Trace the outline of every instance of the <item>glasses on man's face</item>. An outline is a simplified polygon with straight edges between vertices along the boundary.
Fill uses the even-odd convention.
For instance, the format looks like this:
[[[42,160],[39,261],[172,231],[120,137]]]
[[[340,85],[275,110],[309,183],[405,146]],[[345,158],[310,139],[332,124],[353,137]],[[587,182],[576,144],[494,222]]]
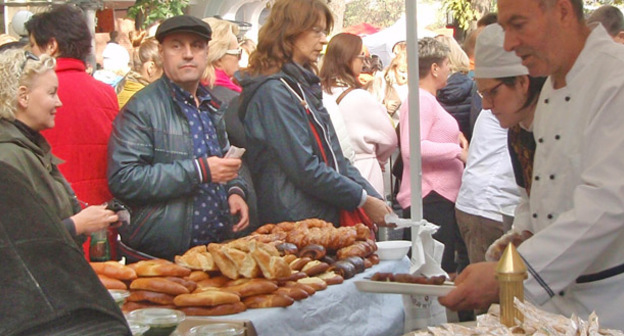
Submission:
[[[25,59],[22,63],[20,68],[22,72],[23,72],[28,60],[39,61],[40,59],[34,54],[30,51],[24,51]]]
[[[504,82],[500,82],[500,83],[496,85],[492,88],[488,90],[479,91],[479,89],[477,92],[480,97],[489,101],[492,102],[496,95],[498,91],[497,91],[500,86],[504,84]]]
[[[240,60],[242,56],[242,48],[239,48],[235,49],[230,49],[226,50],[225,54],[231,55],[238,56],[236,57]]]

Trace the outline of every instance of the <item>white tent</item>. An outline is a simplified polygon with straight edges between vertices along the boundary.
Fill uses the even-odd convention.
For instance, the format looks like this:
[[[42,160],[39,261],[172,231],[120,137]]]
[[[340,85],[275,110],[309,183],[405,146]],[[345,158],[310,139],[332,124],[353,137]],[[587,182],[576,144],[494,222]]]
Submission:
[[[393,25],[374,34],[363,37],[363,43],[368,48],[371,55],[378,55],[382,61],[384,66],[387,66],[390,62],[392,58],[392,48],[397,42],[406,41],[407,22],[405,14],[403,14]],[[436,33],[419,27],[418,32],[418,37],[434,37]],[[409,24],[410,27],[415,26],[414,24]]]

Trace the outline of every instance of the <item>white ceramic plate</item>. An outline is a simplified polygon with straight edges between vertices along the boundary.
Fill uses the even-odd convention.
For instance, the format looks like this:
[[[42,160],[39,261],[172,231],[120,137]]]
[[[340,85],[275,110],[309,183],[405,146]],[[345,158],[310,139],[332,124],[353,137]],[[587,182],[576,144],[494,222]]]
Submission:
[[[394,282],[365,280],[361,280],[357,281],[354,281],[357,289],[363,292],[382,293],[409,294],[439,296],[446,296],[451,290],[455,289],[455,286],[446,284],[440,285],[434,285],[414,284]]]

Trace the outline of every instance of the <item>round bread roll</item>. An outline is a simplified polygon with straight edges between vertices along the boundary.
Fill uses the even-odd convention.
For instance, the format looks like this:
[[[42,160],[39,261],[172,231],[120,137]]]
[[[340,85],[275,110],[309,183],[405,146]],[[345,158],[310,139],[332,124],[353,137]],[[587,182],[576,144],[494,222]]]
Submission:
[[[282,307],[290,306],[294,303],[294,299],[290,297],[280,294],[266,294],[264,295],[258,295],[249,297],[244,299],[243,302],[248,309],[259,308]]]
[[[115,261],[107,261],[105,262],[90,262],[90,265],[97,274],[104,275],[110,278],[121,280],[133,280],[137,278],[137,274],[133,269],[119,263]]]
[[[218,290],[208,291],[198,293],[188,294],[183,294],[179,295],[174,298],[174,305],[181,307],[206,306],[215,306],[223,304],[240,302],[240,297],[236,294],[222,291]]]
[[[181,284],[174,282],[165,278],[157,277],[153,277],[149,278],[139,278],[133,281],[130,285],[130,289],[139,290],[145,290],[173,295],[188,294],[189,290]]]
[[[313,276],[324,272],[327,271],[330,266],[326,263],[322,262],[318,260],[313,260],[309,262],[300,270],[305,273],[309,276]]]
[[[188,316],[217,316],[234,314],[242,312],[246,310],[246,306],[241,302],[232,303],[224,304],[219,305],[210,307],[186,307],[176,308],[182,311]]]

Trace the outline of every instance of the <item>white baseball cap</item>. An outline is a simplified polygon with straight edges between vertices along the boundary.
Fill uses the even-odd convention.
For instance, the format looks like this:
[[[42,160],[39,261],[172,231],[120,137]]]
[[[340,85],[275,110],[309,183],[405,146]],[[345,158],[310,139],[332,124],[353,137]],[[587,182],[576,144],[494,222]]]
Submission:
[[[504,39],[504,32],[502,28],[499,24],[492,24],[485,27],[482,32],[478,35],[475,50],[475,61],[474,78],[497,78],[512,77],[524,75],[528,75],[528,69],[522,64],[522,60],[513,52],[505,51],[503,47]]]

